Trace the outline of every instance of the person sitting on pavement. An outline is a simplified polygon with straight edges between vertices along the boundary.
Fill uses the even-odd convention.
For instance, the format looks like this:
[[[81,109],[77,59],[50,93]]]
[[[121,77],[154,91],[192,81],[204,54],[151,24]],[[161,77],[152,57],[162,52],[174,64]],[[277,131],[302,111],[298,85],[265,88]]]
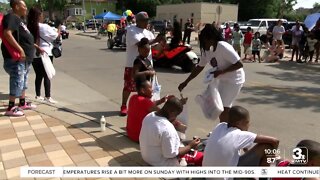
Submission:
[[[177,98],[171,95],[160,110],[150,113],[144,118],[139,138],[141,154],[144,161],[153,166],[179,166],[179,157],[183,157],[187,154],[201,142],[199,138],[192,140],[189,144],[181,148],[180,139],[176,130],[173,124],[177,117],[183,110],[183,103]],[[192,162],[196,164],[201,164],[202,160],[202,153],[198,152],[197,155],[198,155],[197,159],[201,162]],[[187,161],[188,164],[188,158]]]
[[[204,153],[203,166],[269,166],[266,160],[266,156],[264,152],[265,149],[276,149],[278,146],[279,140],[273,137],[261,135],[256,134],[248,131],[250,123],[250,116],[248,110],[240,106],[235,106],[230,109],[228,122],[223,122],[219,124],[213,129],[212,133],[207,141],[206,147]],[[241,156],[239,152],[242,149],[245,153]],[[254,143],[257,143],[254,147]]]
[[[165,102],[167,98],[167,96],[162,98],[159,100],[155,102],[151,101],[152,93],[152,86],[150,82],[151,81],[146,80],[144,76],[139,76],[141,77],[136,78],[136,87],[138,94],[131,96],[129,101],[128,108],[127,126],[126,127],[128,137],[133,141],[138,142],[139,142],[139,137],[143,118],[145,117],[151,112],[159,110],[157,106]]]
[[[305,164],[300,164],[292,163],[288,160],[284,160],[279,162],[277,165],[278,167],[295,166],[300,166],[319,167],[320,165],[320,143],[316,141],[310,140],[306,139],[308,140],[303,140],[298,143],[296,147],[304,147],[301,152],[301,154],[308,154],[307,158],[307,163]],[[272,178],[272,180],[297,180],[301,179],[308,180],[320,180],[320,178]]]
[[[283,58],[284,54],[284,50],[285,50],[283,43],[283,41],[281,40],[273,40],[271,47],[268,50],[268,54],[265,59],[266,59],[266,62],[273,63],[271,62],[276,62]]]
[[[151,46],[150,48],[149,40],[146,38],[142,38],[138,44],[138,48],[139,56],[135,59],[133,69],[133,77],[136,78],[139,76],[145,76],[148,81],[151,81],[152,78],[155,74],[155,72],[152,66],[152,65],[151,61],[147,58],[149,54],[150,50]]]

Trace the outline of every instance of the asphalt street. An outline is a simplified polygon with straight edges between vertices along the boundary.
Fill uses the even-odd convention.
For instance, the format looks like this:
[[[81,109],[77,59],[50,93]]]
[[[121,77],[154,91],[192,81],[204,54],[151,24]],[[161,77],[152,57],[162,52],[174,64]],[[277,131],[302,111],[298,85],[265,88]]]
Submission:
[[[250,130],[256,133],[273,136],[280,139],[280,148],[283,156],[287,156],[298,141],[304,139],[320,140],[320,65],[309,65],[284,62],[274,64],[262,63],[245,63],[244,67],[246,74],[246,82],[235,104],[246,107],[251,113],[251,123]],[[63,57],[54,60],[57,74],[52,83],[52,97],[59,101],[58,107],[83,114],[94,120],[98,120],[104,114],[107,118],[107,122],[111,123],[120,128],[125,127],[126,118],[117,116],[121,102],[121,94],[123,86],[123,71],[127,52],[119,49],[108,50],[106,46],[106,38],[96,39],[90,37],[75,35],[79,32],[71,32],[70,39],[63,41]],[[194,100],[195,96],[203,92],[207,86],[203,82],[204,71],[186,87],[183,93],[188,98],[189,126],[186,137],[191,138],[195,135],[205,137],[215,126],[218,122],[205,119],[198,104]],[[188,75],[177,69],[156,69],[159,81],[162,86],[162,95],[170,94],[179,95],[177,87]],[[30,89],[27,93],[29,97],[34,98],[34,75],[32,71],[29,82]],[[0,72],[2,83],[9,83],[5,80],[6,75],[3,68]],[[1,89],[3,99],[8,90]],[[193,41],[195,52],[199,53],[199,49]]]

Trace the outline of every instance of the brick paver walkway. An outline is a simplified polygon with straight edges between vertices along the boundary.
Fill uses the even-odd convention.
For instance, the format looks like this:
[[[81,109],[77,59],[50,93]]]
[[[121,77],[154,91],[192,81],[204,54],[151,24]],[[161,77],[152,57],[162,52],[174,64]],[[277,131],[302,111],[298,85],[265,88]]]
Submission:
[[[0,179],[20,179],[20,167],[23,166],[100,166],[119,165],[121,164],[114,160],[111,154],[116,152],[116,150],[105,144],[99,142],[92,136],[57,119],[32,111],[25,111],[26,116],[20,117],[11,117],[3,116],[5,107],[1,106],[0,129]]]

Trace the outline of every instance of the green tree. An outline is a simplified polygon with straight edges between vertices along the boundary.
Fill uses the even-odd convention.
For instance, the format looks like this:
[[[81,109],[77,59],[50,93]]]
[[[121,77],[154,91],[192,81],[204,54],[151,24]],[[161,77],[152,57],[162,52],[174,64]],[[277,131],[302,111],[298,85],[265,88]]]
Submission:
[[[281,0],[276,4],[275,5],[275,6],[278,10],[277,14],[277,18],[283,18],[285,14],[289,14],[292,13],[293,9],[293,5],[294,7],[297,3],[297,0]]]
[[[39,5],[44,10],[49,12],[49,18],[51,19],[55,18],[53,16],[53,12],[56,11],[64,12],[63,11],[64,9],[67,4],[67,0],[38,0],[36,3],[36,0],[25,0],[26,4],[28,8],[32,7],[34,5]]]
[[[320,11],[320,3],[317,3],[317,2],[313,4],[313,8],[315,9],[319,9]]]

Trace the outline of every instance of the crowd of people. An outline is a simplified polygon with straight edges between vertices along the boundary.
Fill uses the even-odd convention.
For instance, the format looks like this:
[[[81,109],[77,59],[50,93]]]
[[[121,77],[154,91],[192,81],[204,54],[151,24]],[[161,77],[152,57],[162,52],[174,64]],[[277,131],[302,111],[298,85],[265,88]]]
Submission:
[[[236,22],[232,30],[230,26],[227,22],[225,28],[219,30],[223,32],[225,41],[232,45],[241,58],[241,45],[243,46],[243,50],[244,56],[243,60],[248,60],[256,62],[256,54],[258,57],[258,61],[261,62],[263,61],[268,62],[276,62],[284,57],[285,45],[283,39],[283,35],[286,31],[282,24],[282,20],[279,20],[275,26],[271,26],[271,29],[268,29],[267,34],[263,35],[258,31],[253,34],[252,29],[248,27],[245,34],[242,34],[239,26]],[[291,59],[288,61],[293,61],[295,56],[296,62],[300,63],[305,62],[312,63],[314,54],[315,54],[315,63],[318,63],[319,57],[320,46],[319,40],[319,36],[320,20],[319,19],[314,28],[310,30],[298,21],[296,23],[289,31],[291,32],[291,42],[290,46],[292,50]],[[263,53],[261,57],[259,56],[263,46],[265,47],[265,51]]]
[[[238,50],[237,49],[241,44],[242,34],[236,26],[229,36],[234,41],[232,37],[237,36],[239,41],[232,45],[230,43],[231,39],[225,39],[221,31],[211,24],[205,24],[199,34],[199,40],[201,52],[201,56],[200,61],[185,81],[178,85],[178,90],[181,92],[205,67],[208,64],[217,70],[213,72],[214,77],[219,80],[217,88],[221,96],[224,111],[219,115],[220,123],[213,130],[208,139],[204,152],[200,152],[196,150],[201,140],[197,137],[187,143],[182,143],[179,132],[185,133],[187,126],[179,118],[179,114],[183,113],[184,104],[189,100],[186,98],[179,98],[172,95],[163,97],[155,101],[152,100],[156,72],[152,65],[151,49],[151,45],[155,43],[163,43],[163,38],[161,34],[156,37],[147,29],[147,25],[149,17],[146,12],[141,12],[136,15],[136,26],[127,29],[127,65],[124,71],[124,78],[123,99],[120,114],[127,117],[126,129],[128,138],[135,142],[139,143],[142,157],[149,165],[156,166],[181,166],[180,161],[185,160],[188,165],[197,166],[269,166],[264,149],[277,149],[279,145],[279,140],[274,137],[256,134],[249,131],[250,119],[249,111],[243,107],[239,106],[232,106],[245,81],[245,74]],[[249,27],[248,32],[244,35],[245,41],[245,48],[252,47],[253,54],[258,56],[260,62],[260,51],[262,43],[259,37],[259,33],[252,34]],[[308,166],[315,166],[319,165],[320,143],[312,140],[303,140],[299,144],[307,142],[306,146],[311,149],[313,155],[309,160]],[[269,49],[275,48],[275,52],[280,43],[280,40],[273,42]],[[180,38],[180,43],[183,42],[181,32],[181,28],[177,27],[180,31],[176,36]],[[129,98],[130,93],[137,91],[138,92]],[[239,154],[240,149],[244,151],[243,154]],[[129,99],[128,108],[127,105],[127,99]],[[279,165],[284,166],[283,161]],[[287,163],[286,166],[294,165]]]
[[[205,24],[199,34],[199,39],[201,54],[200,61],[185,81],[178,85],[178,89],[181,93],[193,79],[198,76],[207,65],[217,69],[213,74],[214,78],[218,80],[217,88],[220,94],[223,107],[223,112],[219,115],[220,123],[213,129],[203,153],[195,150],[200,143],[200,138],[196,137],[187,144],[182,143],[178,132],[185,133],[188,127],[178,117],[182,112],[188,99],[183,97],[179,98],[172,95],[153,100],[153,94],[157,77],[152,61],[151,46],[156,43],[164,43],[163,33],[156,36],[148,29],[149,15],[145,12],[140,12],[134,16],[136,24],[126,28],[127,61],[124,71],[124,85],[122,93],[122,104],[120,110],[120,114],[127,117],[127,123],[126,127],[128,138],[139,143],[142,157],[147,163],[153,166],[180,166],[180,159],[186,159],[188,165],[199,166],[270,166],[266,159],[265,149],[277,149],[280,141],[274,137],[256,134],[249,131],[250,121],[250,114],[246,108],[239,106],[233,106],[234,102],[245,82],[245,72],[240,58],[242,37],[243,42],[245,58],[251,54],[247,52],[252,51],[254,61],[257,54],[260,63],[261,43],[258,32],[253,35],[249,27],[244,35],[239,30],[239,25],[235,24],[234,29],[230,30],[227,23],[224,34],[212,24]],[[4,59],[4,68],[10,77],[9,105],[4,115],[11,116],[24,116],[23,110],[37,108],[32,104],[25,101],[25,93],[30,67],[33,66],[36,74],[35,84],[36,94],[36,99],[55,103],[51,96],[51,83],[45,72],[40,54],[47,53],[52,61],[52,41],[59,37],[60,33],[48,25],[43,23],[43,14],[40,8],[32,7],[27,15],[27,8],[24,0],[11,0],[10,5],[13,11],[5,16],[3,20],[3,41],[8,41],[11,46],[18,50],[21,55],[20,59],[13,59],[6,45],[1,46]],[[272,45],[268,48],[269,53],[266,58],[269,62],[277,58],[283,56],[282,39],[283,28],[280,21],[274,29]],[[298,145],[307,147],[309,151],[309,157],[307,166],[320,166],[320,143],[312,140],[302,140]],[[184,41],[190,41],[189,33],[193,30],[193,25],[188,21],[185,26],[185,36],[182,41],[181,27],[174,23],[173,28],[173,44],[168,45],[174,47]],[[294,54],[298,51],[296,46],[300,46],[300,27],[297,22],[294,32],[293,44],[295,48]],[[313,32],[311,37],[319,34],[320,19]],[[44,79],[45,97],[41,98],[41,87],[42,81]],[[282,166],[288,166],[295,165],[284,161],[278,164]],[[319,40],[312,50],[319,53],[317,49],[319,45]],[[19,105],[15,106],[15,98],[19,98]],[[25,22],[23,17],[27,17],[27,26]],[[245,151],[242,155],[238,152],[241,150]],[[130,97],[131,92],[137,93]]]
[[[9,96],[9,103],[5,115],[10,116],[23,116],[24,114],[23,110],[34,109],[37,107],[30,102],[26,102],[25,93],[28,87],[28,78],[31,65],[33,66],[36,76],[35,80],[36,100],[43,101],[50,103],[58,103],[51,96],[51,83],[46,73],[41,56],[43,54],[47,54],[53,63],[53,56],[52,52],[53,46],[52,42],[55,40],[60,38],[60,26],[56,28],[50,26],[44,23],[43,13],[41,8],[35,6],[30,9],[28,14],[27,11],[27,6],[23,0],[11,0],[10,4],[12,11],[4,16],[2,21],[3,27],[3,41],[8,42],[8,46],[2,43],[1,47],[4,60],[3,67],[10,77],[9,84],[10,89]],[[16,49],[19,53],[21,57],[13,58],[12,55],[12,48]],[[41,86],[43,80],[44,82],[45,96],[41,97]],[[15,105],[16,98],[19,98],[19,102],[18,106]]]

